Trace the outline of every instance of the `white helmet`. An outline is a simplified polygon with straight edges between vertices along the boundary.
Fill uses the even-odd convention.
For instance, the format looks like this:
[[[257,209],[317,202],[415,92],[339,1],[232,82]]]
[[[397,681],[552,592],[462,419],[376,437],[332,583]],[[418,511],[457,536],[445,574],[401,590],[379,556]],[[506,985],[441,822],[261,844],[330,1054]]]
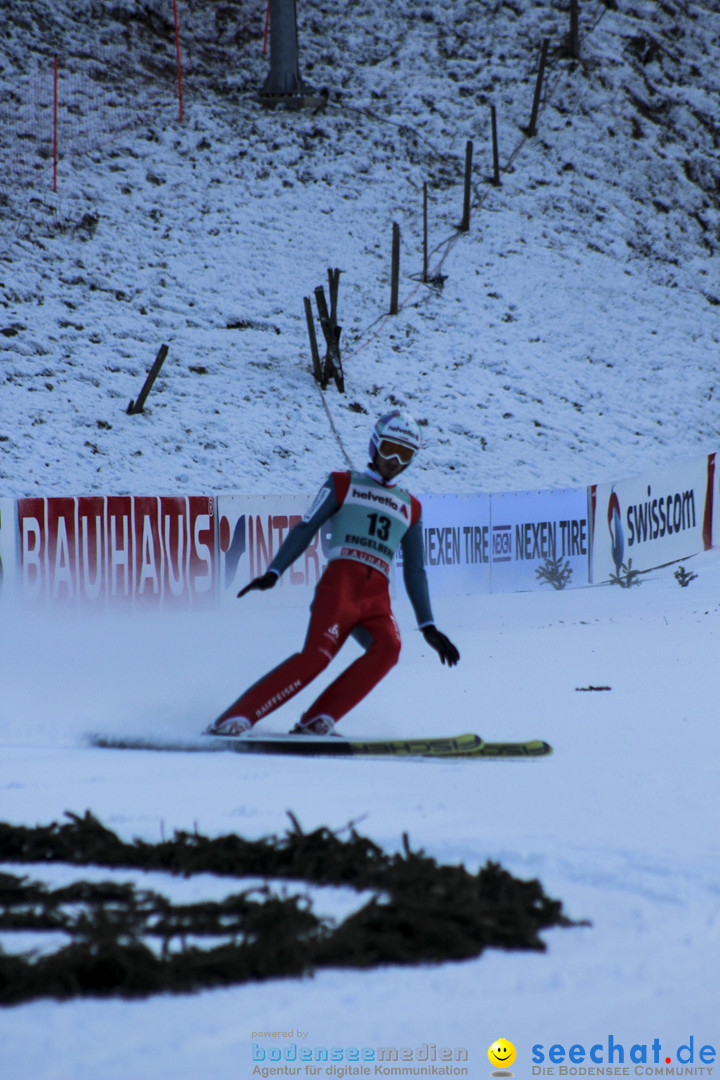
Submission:
[[[369,446],[369,452],[371,461],[380,449],[381,444],[385,441],[398,444],[411,450],[413,454],[421,449],[423,443],[421,430],[416,420],[407,412],[403,410],[396,409],[382,416],[376,423],[371,436]],[[403,464],[409,464],[409,460]]]

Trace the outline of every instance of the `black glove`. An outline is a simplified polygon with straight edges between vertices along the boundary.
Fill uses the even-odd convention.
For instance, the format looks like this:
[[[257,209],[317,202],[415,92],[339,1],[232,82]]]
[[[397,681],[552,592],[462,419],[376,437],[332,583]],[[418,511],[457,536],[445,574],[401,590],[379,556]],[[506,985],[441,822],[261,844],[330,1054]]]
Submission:
[[[251,582],[238,592],[237,597],[240,598],[247,594],[250,590],[267,590],[275,586],[279,579],[279,575],[273,571],[267,571],[265,574],[254,579]]]
[[[448,666],[453,667],[459,661],[460,657],[459,651],[446,635],[439,631],[434,625],[423,627],[422,632],[426,641],[438,654],[443,664],[447,662]]]

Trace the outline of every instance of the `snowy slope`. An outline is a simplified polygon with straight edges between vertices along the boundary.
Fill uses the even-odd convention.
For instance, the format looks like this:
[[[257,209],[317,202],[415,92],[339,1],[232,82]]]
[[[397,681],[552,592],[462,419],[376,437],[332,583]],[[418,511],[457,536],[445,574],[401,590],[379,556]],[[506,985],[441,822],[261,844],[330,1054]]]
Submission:
[[[415,470],[420,490],[494,490],[587,483],[694,455],[714,441],[718,215],[715,143],[720,16],[710,4],[583,6],[582,64],[561,56],[568,18],[559,5],[438,3],[417,15],[414,5],[336,4],[300,5],[301,68],[305,77],[329,93],[328,108],[316,113],[264,112],[255,101],[268,62],[261,55],[263,21],[251,6],[180,5],[185,122],[179,124],[172,22],[164,12],[141,15],[131,5],[59,5],[36,1],[22,18],[11,19],[0,53],[0,116],[4,118],[2,227],[3,489],[4,494],[311,490],[339,455],[310,367],[302,298],[326,281],[327,266],[341,267],[340,310],[348,394],[324,396],[348,456],[363,464],[369,418],[399,399],[427,421],[428,451]],[[462,210],[462,167],[467,138],[475,140],[475,203],[472,231],[447,250]],[[145,417],[124,414],[163,340],[171,350]],[[440,295],[413,279],[422,269],[422,182],[430,184],[431,271],[448,275]],[[553,45],[538,136],[525,141],[541,39]],[[391,222],[402,226],[401,314],[388,320]],[[52,193],[52,56],[59,53],[59,159],[57,195]],[[491,188],[489,103],[497,104],[504,183]]]
[[[426,421],[427,449],[410,474],[415,490],[449,492],[561,486],[617,478],[715,449],[717,434],[717,107],[720,16],[709,2],[582,4],[582,63],[562,56],[568,14],[559,3],[300,3],[301,72],[330,98],[320,113],[264,112],[253,98],[264,77],[263,13],[250,4],[179,4],[185,116],[177,120],[172,5],[35,0],[7,17],[0,57],[0,256],[0,495],[314,490],[329,467],[363,463],[371,417],[400,400]],[[486,1047],[501,1035],[517,1044],[516,1077],[530,1077],[532,1045],[624,1043],[625,1051],[660,1040],[675,1069],[682,1044],[720,1046],[718,981],[717,702],[718,564],[710,552],[692,564],[699,578],[682,591],[665,568],[635,588],[458,598],[435,603],[438,622],[459,644],[464,660],[450,673],[429,655],[403,600],[397,604],[405,646],[400,666],[346,724],[363,733],[475,730],[490,738],[546,737],[556,746],[552,759],[528,763],[265,762],[89,750],[82,741],[88,729],[193,733],[245,685],[303,640],[305,612],[278,612],[256,595],[231,612],[141,619],[10,614],[2,622],[3,690],[0,717],[2,818],[30,824],[89,809],[124,836],[154,839],[176,827],[261,836],[285,830],[290,809],[306,828],[350,822],[394,851],[403,833],[440,859],[474,868],[491,858],[542,886],[591,927],[547,933],[547,954],[491,954],[463,964],[321,975],[193,996],[134,1002],[39,1002],[0,1013],[0,1072],[12,1078],[251,1078],[257,1032],[300,1028],[313,1046],[463,1046],[475,1076],[489,1075]],[[329,265],[341,267],[340,314],[347,394],[320,393],[311,381],[302,298],[323,282]],[[524,139],[541,39],[548,36],[551,64],[537,138]],[[448,276],[441,292],[421,285],[421,190],[430,182],[431,270]],[[171,350],[144,417],[124,413],[163,340]],[[391,222],[402,227],[402,313],[387,319]],[[475,141],[474,214],[470,233],[458,238],[465,141]],[[60,147],[57,194],[53,194],[49,122],[53,55],[59,55]],[[489,103],[498,106],[503,186],[489,186]],[[265,721],[268,731],[289,727],[302,700]],[[609,693],[579,693],[587,685],[610,685]]]

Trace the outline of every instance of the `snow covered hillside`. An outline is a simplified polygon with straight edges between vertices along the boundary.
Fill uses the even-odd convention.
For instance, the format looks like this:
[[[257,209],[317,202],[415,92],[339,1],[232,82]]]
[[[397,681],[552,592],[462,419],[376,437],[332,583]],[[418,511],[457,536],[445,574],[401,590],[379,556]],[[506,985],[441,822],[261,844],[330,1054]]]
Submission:
[[[422,419],[428,444],[407,478],[418,493],[502,491],[611,481],[717,450],[720,18],[715,0],[581,0],[581,61],[568,59],[565,0],[298,1],[301,75],[328,98],[319,111],[263,110],[255,100],[269,61],[262,55],[265,3],[178,0],[185,117],[179,119],[171,0],[35,0],[3,11],[0,68],[0,496],[314,492],[330,468],[363,464],[372,418],[400,402]],[[267,1080],[299,1041],[313,1050],[316,1071],[281,1074],[341,1080],[321,1059],[323,1048],[464,1048],[463,1076],[489,1077],[488,1046],[502,1036],[517,1046],[516,1078],[710,1076],[718,1069],[718,662],[720,571],[715,550],[693,559],[694,582],[680,589],[669,566],[643,576],[641,586],[438,598],[437,623],[457,641],[463,659],[449,672],[426,647],[403,597],[396,604],[404,645],[400,665],[343,725],[348,733],[409,735],[475,730],[488,739],[548,738],[555,753],[536,762],[342,762],[99,750],[86,745],[87,731],[194,735],[248,684],[302,642],[307,612],[256,593],[221,611],[135,616],[3,609],[1,624],[0,819],[34,826],[89,809],[121,836],[155,841],[177,829],[258,837],[285,832],[290,810],[307,830],[350,823],[389,851],[400,850],[403,833],[439,860],[476,869],[493,859],[521,878],[537,878],[572,918],[592,924],[545,933],[546,953],[492,951],[465,963],[333,971],[188,995],[135,1000],[41,1000],[0,1010],[0,1074],[13,1080]],[[347,394],[313,384],[303,305],[331,266],[342,269],[339,316]],[[223,881],[112,873],[180,899],[224,896]],[[162,342],[171,348],[144,415],[126,414]],[[388,318],[391,223],[402,226],[400,313]],[[525,138],[542,39],[551,46],[537,136]],[[441,290],[417,280],[422,267],[422,184],[430,183],[430,274],[446,276]],[[466,140],[475,142],[471,231],[458,235]],[[68,867],[4,863],[2,872],[65,885]],[[497,107],[503,185],[490,185],[490,104]],[[58,56],[58,191],[53,193],[52,118],[54,56]],[[338,920],[362,898],[330,893],[313,901]],[[287,731],[306,699],[298,699],[262,723],[268,731]],[[2,931],[0,947],[17,951],[17,935]],[[34,936],[21,947],[49,947]]]
[[[332,3],[298,5],[302,76],[329,96],[327,108],[314,112],[263,111],[255,100],[268,66],[262,52],[264,13],[251,4],[178,4],[185,118],[179,123],[172,5],[34,2],[8,16],[0,53],[0,228],[3,494],[314,490],[329,464],[347,456],[363,465],[369,418],[400,400],[427,423],[428,450],[416,469],[416,486],[425,491],[503,490],[606,480],[702,452],[717,430],[716,398],[718,197],[717,122],[720,16],[711,3],[581,3],[581,62],[566,59],[567,13],[559,3]],[[341,268],[340,313],[347,393],[324,395],[343,446],[338,446],[312,378],[302,299],[325,281],[329,266]],[[462,170],[467,139],[475,144],[474,211],[470,233],[453,242],[462,207]],[[162,341],[171,349],[145,416],[125,415]],[[392,221],[402,226],[401,313],[387,320]],[[440,293],[422,284],[422,182],[430,183],[430,271],[448,276]],[[552,43],[537,137],[525,139],[542,39]],[[497,106],[503,187],[491,187],[490,103]],[[57,195],[52,192],[52,67],[59,62]]]

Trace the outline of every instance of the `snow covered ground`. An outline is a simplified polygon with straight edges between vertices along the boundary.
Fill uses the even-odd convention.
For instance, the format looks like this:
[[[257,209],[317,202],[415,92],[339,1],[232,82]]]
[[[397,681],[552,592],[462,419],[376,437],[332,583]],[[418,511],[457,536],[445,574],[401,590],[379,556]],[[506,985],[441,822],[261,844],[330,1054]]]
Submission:
[[[717,448],[717,107],[720,16],[710,2],[583,4],[583,64],[559,56],[568,14],[558,5],[435,0],[432,5],[300,3],[301,69],[312,84],[330,89],[328,109],[316,114],[261,111],[252,96],[263,81],[262,14],[249,5],[179,4],[184,56],[185,119],[177,122],[172,11],[120,4],[37,0],[9,18],[0,53],[0,225],[1,495],[308,491],[347,456],[362,466],[371,418],[399,400],[426,422],[427,448],[409,476],[416,490],[462,493],[582,484],[627,476]],[[403,833],[442,861],[478,867],[491,857],[519,876],[537,877],[570,915],[593,926],[548,932],[546,955],[494,953],[461,964],[318,975],[190,996],[134,1002],[38,1002],[0,1012],[0,1073],[27,1080],[253,1076],[252,1047],[288,1047],[258,1032],[301,1030],[313,1047],[467,1047],[471,1076],[489,1075],[488,1046],[500,1036],[517,1045],[516,1077],[532,1076],[532,1046],[570,1045],[624,1044],[624,1069],[714,1068],[702,1046],[720,1047],[717,664],[720,567],[714,552],[692,561],[699,578],[681,590],[667,567],[630,589],[606,588],[435,601],[438,623],[457,641],[464,659],[452,672],[440,666],[397,603],[405,644],[401,665],[346,724],[364,734],[475,731],[490,739],[545,737],[556,747],[552,759],[515,763],[301,762],[99,751],[82,744],[87,730],[193,733],[258,673],[298,646],[307,614],[251,596],[234,610],[188,616],[88,617],[7,611],[2,620],[1,817],[30,825],[88,809],[123,836],[155,839],[177,827],[260,836],[284,831],[290,809],[306,829],[358,821],[360,830],[394,851]],[[341,266],[340,313],[347,394],[320,393],[311,381],[302,302],[332,266]],[[537,138],[524,140],[540,40],[552,38],[551,69]],[[57,195],[48,156],[49,70],[60,57],[61,123]],[[441,292],[420,284],[422,182],[430,181],[431,270],[448,275]],[[475,139],[475,207],[471,232],[457,239],[464,147]],[[170,343],[168,360],[143,417],[125,413],[162,341]],[[391,222],[403,227],[401,314],[387,319]],[[489,184],[489,103],[498,105],[503,187]],[[265,721],[268,731],[289,727],[303,700]]]
[[[665,1060],[692,1036],[696,1047],[719,1044],[717,762],[720,744],[716,719],[720,565],[710,557],[694,561],[699,578],[681,590],[667,569],[633,590],[612,588],[461,599],[437,614],[462,649],[462,663],[451,672],[437,664],[400,604],[405,647],[401,665],[345,726],[366,733],[473,730],[502,739],[543,736],[556,747],[552,758],[530,762],[424,762],[302,761],[88,749],[81,742],[87,729],[192,733],[246,677],[295,647],[304,630],[305,612],[290,609],[280,626],[257,599],[245,617],[121,620],[114,624],[32,620],[4,634],[3,751],[0,778],[4,819],[29,824],[59,819],[65,810],[92,811],[123,836],[157,840],[175,827],[258,837],[286,831],[290,809],[306,829],[358,822],[358,830],[392,850],[400,849],[402,832],[443,862],[463,862],[473,870],[493,858],[519,877],[537,877],[573,919],[590,919],[592,927],[548,931],[546,954],[488,952],[476,961],[408,969],[336,972],[184,997],[131,1002],[36,1002],[0,1013],[2,1075],[44,1078],[252,1077],[252,1047],[287,1049],[293,1040],[260,1038],[252,1032],[303,1030],[311,1047],[419,1047],[424,1043],[468,1049],[470,1076],[490,1075],[486,1049],[501,1035],[518,1047],[515,1076],[530,1077],[532,1046],[605,1044],[610,1034],[626,1048],[660,1039]],[[266,730],[284,731],[298,710],[290,705],[263,723]],[[60,869],[27,867],[22,871],[51,882],[63,880]],[[589,685],[613,687],[609,692],[578,692]]]

